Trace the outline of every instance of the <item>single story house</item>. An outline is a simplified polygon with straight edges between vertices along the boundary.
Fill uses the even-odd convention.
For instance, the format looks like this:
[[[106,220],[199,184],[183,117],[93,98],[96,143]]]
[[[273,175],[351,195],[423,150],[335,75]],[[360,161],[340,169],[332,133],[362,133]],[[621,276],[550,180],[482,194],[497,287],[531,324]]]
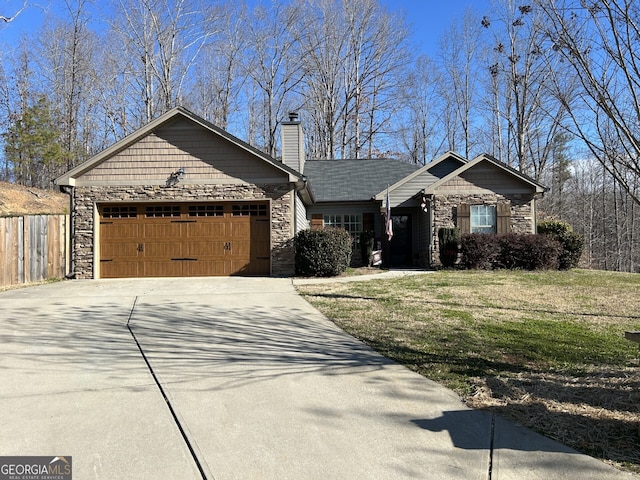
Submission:
[[[295,114],[282,124],[282,160],[277,160],[183,108],[175,108],[54,180],[71,198],[71,275],[80,278],[236,275],[284,276],[294,274],[293,236],[303,228],[345,227],[356,239],[362,230],[372,230],[389,255],[385,262],[391,266],[437,266],[437,229],[442,226],[459,226],[463,232],[482,231],[531,233],[535,231],[535,201],[545,190],[542,185],[485,154],[470,161],[450,152],[422,167],[394,160],[305,160],[303,129]],[[394,235],[388,244],[382,217],[389,196]]]

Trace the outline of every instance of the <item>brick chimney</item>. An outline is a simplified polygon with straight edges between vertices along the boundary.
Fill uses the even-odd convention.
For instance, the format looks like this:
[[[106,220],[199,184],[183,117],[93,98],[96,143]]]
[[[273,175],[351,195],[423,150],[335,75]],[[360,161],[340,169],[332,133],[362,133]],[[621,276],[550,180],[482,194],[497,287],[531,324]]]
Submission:
[[[281,125],[282,161],[286,165],[292,168],[298,172],[303,174],[305,161],[304,142],[304,137],[302,127],[297,112],[289,112],[289,121],[283,121]]]

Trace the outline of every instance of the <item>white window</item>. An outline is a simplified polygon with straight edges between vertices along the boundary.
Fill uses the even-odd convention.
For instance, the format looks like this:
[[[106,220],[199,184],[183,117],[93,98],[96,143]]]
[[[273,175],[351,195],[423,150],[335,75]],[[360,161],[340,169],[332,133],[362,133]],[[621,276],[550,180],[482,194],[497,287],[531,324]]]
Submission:
[[[324,215],[323,220],[323,226],[326,228],[342,228],[342,216],[340,215]]]
[[[325,228],[342,228],[351,234],[354,241],[354,247],[359,244],[359,236],[362,231],[362,214],[350,214],[346,215],[323,215],[323,224]]]
[[[495,205],[471,205],[470,215],[471,227],[471,233],[496,233],[496,209]]]

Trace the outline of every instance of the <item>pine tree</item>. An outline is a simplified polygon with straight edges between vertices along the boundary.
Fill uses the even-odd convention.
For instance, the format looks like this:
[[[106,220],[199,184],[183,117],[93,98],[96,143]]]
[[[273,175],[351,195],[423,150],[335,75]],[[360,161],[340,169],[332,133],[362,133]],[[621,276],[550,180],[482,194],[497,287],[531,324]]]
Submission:
[[[6,160],[11,167],[12,176],[10,180],[23,185],[42,188],[51,188],[51,182],[55,176],[59,174],[66,163],[69,154],[61,147],[61,132],[50,104],[46,96],[42,95],[23,111],[12,115],[8,129],[3,135],[4,139],[4,152]]]

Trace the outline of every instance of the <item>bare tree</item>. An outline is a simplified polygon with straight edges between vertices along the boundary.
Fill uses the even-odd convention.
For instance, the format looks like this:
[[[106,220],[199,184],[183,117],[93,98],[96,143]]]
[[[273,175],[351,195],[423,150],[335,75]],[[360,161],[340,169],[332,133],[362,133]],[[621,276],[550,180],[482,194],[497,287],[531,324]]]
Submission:
[[[195,0],[118,0],[115,6],[119,15],[112,24],[113,30],[120,40],[124,51],[119,52],[122,59],[121,71],[126,72],[126,79],[129,86],[134,87],[129,99],[132,103],[138,99],[142,102],[142,117],[139,123],[145,123],[183,101],[183,90],[192,66],[209,37],[215,33],[210,26],[204,11]]]
[[[292,104],[295,90],[303,78],[302,59],[296,54],[294,28],[299,23],[298,19],[301,11],[298,5],[284,5],[274,1],[271,11],[258,4],[253,10],[253,15],[247,33],[247,60],[245,72],[259,94],[260,115],[262,119],[261,148],[274,157],[277,147],[277,129],[280,122],[285,116],[287,108]]]
[[[408,158],[412,163],[425,164],[441,152],[443,143],[440,133],[442,132],[440,120],[441,112],[441,98],[437,89],[440,84],[440,73],[434,61],[425,56],[421,56],[417,60],[415,66],[406,78],[404,83],[400,90],[406,112],[404,118],[400,120],[400,126],[399,130],[402,144],[408,153]]]
[[[0,126],[9,125],[9,120],[11,112],[11,90],[4,64],[0,61]],[[2,155],[3,163],[2,170],[0,174],[0,178],[5,181],[11,180],[11,167],[10,160],[4,155]],[[2,138],[0,135],[0,152],[4,150],[2,143]]]
[[[385,11],[376,0],[353,0],[342,2],[346,42],[345,62],[343,64],[345,90],[344,95],[342,145],[343,155],[355,158],[363,157],[362,150],[367,147],[367,156],[372,157],[376,138],[381,142],[380,132],[389,127],[389,122],[394,115],[397,102],[396,91],[410,58],[407,49],[408,32],[402,18]]]
[[[191,104],[203,115],[221,128],[228,129],[230,117],[234,112],[240,110],[239,99],[245,79],[242,71],[244,50],[247,42],[245,29],[248,21],[246,6],[242,3],[227,3],[222,6],[220,11],[215,13],[215,18],[211,19],[211,23],[219,33],[216,37],[203,48],[199,60],[196,64],[194,71],[196,79],[195,84],[187,102]]]
[[[82,161],[98,147],[93,141],[95,125],[94,121],[96,99],[93,94],[99,87],[98,83],[99,77],[94,64],[94,53],[97,49],[98,41],[94,33],[90,31],[87,25],[89,20],[87,8],[90,2],[86,0],[64,0],[68,18],[59,20],[53,18],[40,36],[39,62],[41,75],[45,77],[52,100],[57,106],[58,114],[62,121],[63,137],[62,141],[64,150],[71,155],[65,161],[67,170]]]
[[[563,204],[561,209],[553,211],[549,204],[554,204],[554,193],[545,197],[541,205],[545,215],[561,219],[570,223],[575,231],[583,235],[585,240],[585,250],[582,263],[589,268],[635,272],[640,272],[640,222],[638,206],[630,194],[625,191],[617,180],[608,174],[603,165],[593,158],[586,158],[587,152],[573,151],[575,157],[571,162],[570,171],[571,175],[566,180],[563,189]],[[638,194],[640,182],[636,179],[632,186]]]
[[[110,144],[123,137],[139,126],[139,118],[138,103],[131,102],[129,95],[129,72],[120,70],[122,63],[118,50],[108,48],[108,42],[104,42],[107,48],[100,49],[100,54],[96,60],[97,64],[97,71],[101,73],[100,80],[96,86],[95,95],[97,96],[96,105],[97,112],[100,119],[100,127],[96,129],[95,135],[93,139],[98,150],[105,148]]]
[[[640,203],[640,197],[634,187],[636,179],[640,174],[640,137],[637,127],[640,121],[640,6],[635,0],[570,0],[556,1],[538,0],[538,4],[545,17],[546,31],[553,50],[574,70],[580,83],[580,105],[572,105],[561,97],[569,111],[572,122],[572,131],[585,142],[590,152],[619,183],[635,202]]]
[[[296,29],[299,53],[303,61],[304,77],[303,94],[305,101],[304,109],[310,121],[308,129],[308,151],[313,158],[335,158],[339,140],[339,123],[341,107],[341,93],[344,89],[344,77],[342,73],[345,39],[340,28],[336,28],[333,22],[338,22],[341,17],[341,12],[338,3],[330,0],[320,0],[313,2],[299,2],[306,8]]]
[[[548,215],[565,220],[566,210],[570,206],[565,198],[567,194],[567,187],[572,176],[570,165],[571,165],[570,159],[578,153],[571,151],[571,142],[572,138],[567,132],[559,132],[552,140],[550,147],[550,157],[549,168],[544,173],[540,181],[551,189],[544,196],[540,203],[541,209]]]
[[[313,150],[322,158],[373,156],[386,135],[393,129],[392,122],[400,102],[397,94],[410,60],[407,46],[408,32],[404,25],[404,18],[393,15],[384,10],[376,0],[318,0],[305,3],[304,24],[300,29],[299,42],[305,70],[304,86],[305,110],[313,122]]]
[[[440,93],[444,101],[443,108],[443,114],[448,118],[445,122],[448,140],[448,149],[455,151],[461,149],[460,153],[469,158],[477,136],[472,133],[473,120],[477,117],[476,106],[478,102],[478,86],[480,75],[478,66],[481,43],[481,28],[480,19],[468,8],[460,22],[454,21],[449,29],[440,40],[439,64],[442,71]],[[458,148],[458,138],[462,145]]]
[[[543,51],[544,35],[539,10],[524,2],[515,0],[503,0],[500,11],[496,13],[498,21],[494,22],[486,15],[480,24],[494,31],[494,50],[495,62],[488,68],[492,78],[492,97],[496,115],[501,116],[504,124],[497,128],[501,145],[497,148],[502,154],[502,160],[524,172],[540,178],[549,159],[551,141],[562,127],[566,114],[566,105],[556,100],[553,88],[553,72],[559,66],[551,63]]]

